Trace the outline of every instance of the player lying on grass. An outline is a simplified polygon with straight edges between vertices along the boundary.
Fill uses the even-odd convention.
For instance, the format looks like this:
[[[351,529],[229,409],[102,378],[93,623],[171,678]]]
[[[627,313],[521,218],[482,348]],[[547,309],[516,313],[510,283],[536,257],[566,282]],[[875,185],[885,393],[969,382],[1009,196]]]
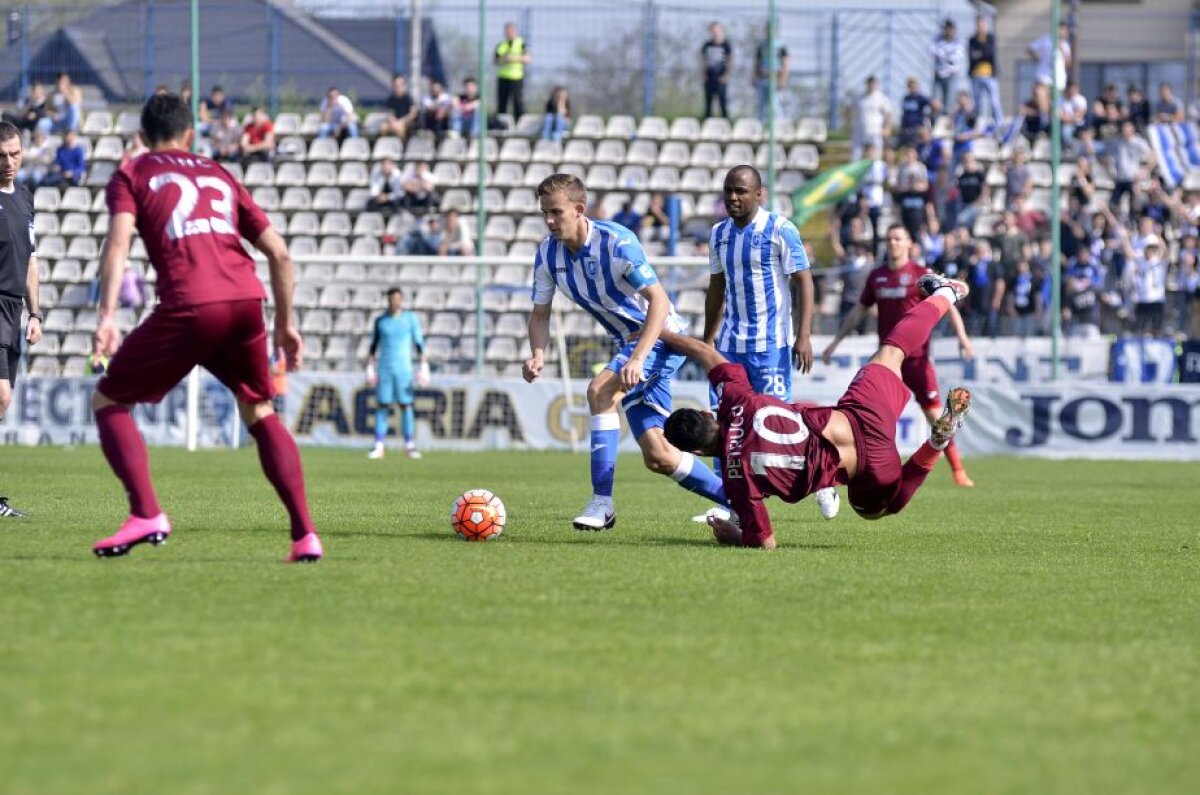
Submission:
[[[921,278],[921,292],[927,296],[894,327],[870,361],[860,369],[836,406],[802,408],[754,391],[741,365],[730,363],[712,347],[700,341],[665,331],[660,338],[671,348],[694,359],[704,368],[720,397],[718,415],[689,408],[673,412],[663,428],[667,440],[681,450],[724,458],[723,478],[732,513],[729,521],[711,515],[708,521],[722,544],[775,548],[775,538],[763,499],[774,495],[792,504],[823,488],[845,483],[850,506],[862,517],[873,520],[901,511],[908,503],[960,426],[969,408],[970,394],[965,388],[950,389],[944,413],[933,424],[930,439],[902,466],[895,442],[897,423],[910,395],[901,378],[901,367],[907,355],[923,351],[930,333],[947,311],[968,294],[967,284],[930,273]]]

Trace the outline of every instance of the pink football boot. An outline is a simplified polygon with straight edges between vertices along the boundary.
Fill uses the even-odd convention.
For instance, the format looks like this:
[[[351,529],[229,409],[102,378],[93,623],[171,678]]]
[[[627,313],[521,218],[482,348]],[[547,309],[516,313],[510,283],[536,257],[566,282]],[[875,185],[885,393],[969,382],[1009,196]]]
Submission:
[[[313,563],[319,561],[323,555],[322,543],[316,533],[309,533],[300,539],[293,542],[290,553],[285,560],[286,563]]]
[[[135,545],[149,543],[156,546],[165,543],[171,532],[171,527],[165,513],[161,513],[150,519],[133,516],[128,517],[115,535],[101,540],[93,546],[93,552],[99,557],[114,557],[126,555]]]

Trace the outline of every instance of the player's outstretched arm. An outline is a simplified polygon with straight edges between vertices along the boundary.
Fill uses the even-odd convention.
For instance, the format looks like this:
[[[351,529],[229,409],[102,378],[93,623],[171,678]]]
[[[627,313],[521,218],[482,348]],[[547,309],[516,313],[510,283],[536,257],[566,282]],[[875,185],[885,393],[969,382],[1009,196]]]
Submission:
[[[660,339],[671,349],[696,361],[707,373],[720,364],[726,363],[727,359],[712,346],[706,342],[665,330],[660,333]]]
[[[270,281],[275,307],[273,342],[276,349],[283,351],[288,371],[298,370],[302,363],[302,338],[295,324],[293,306],[294,278],[294,264],[283,238],[269,226],[254,242],[255,247],[265,255],[268,261]]]
[[[545,351],[548,347],[550,339],[550,326],[551,304],[535,304],[529,318],[528,325],[528,331],[531,355],[523,364],[522,372],[524,379],[528,382],[532,382],[538,378],[544,366]]]
[[[134,215],[129,212],[118,212],[111,217],[109,231],[105,239],[101,255],[98,318],[94,342],[94,352],[108,357],[115,353],[119,340],[119,334],[115,321],[115,316],[120,288],[132,239],[135,221]]]
[[[969,360],[973,359],[973,347],[970,339],[967,333],[964,322],[961,315],[956,306],[952,305],[947,313],[958,340],[961,355],[965,360]]]

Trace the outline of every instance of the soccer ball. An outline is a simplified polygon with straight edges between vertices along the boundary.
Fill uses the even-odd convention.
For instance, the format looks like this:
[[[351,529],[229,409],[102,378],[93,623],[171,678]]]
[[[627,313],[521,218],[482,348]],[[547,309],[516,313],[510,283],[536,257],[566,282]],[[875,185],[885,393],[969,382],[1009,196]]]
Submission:
[[[464,493],[455,500],[450,515],[452,529],[462,539],[468,541],[481,541],[492,540],[499,537],[503,531],[506,520],[506,510],[502,501],[491,492],[484,489],[474,489]]]

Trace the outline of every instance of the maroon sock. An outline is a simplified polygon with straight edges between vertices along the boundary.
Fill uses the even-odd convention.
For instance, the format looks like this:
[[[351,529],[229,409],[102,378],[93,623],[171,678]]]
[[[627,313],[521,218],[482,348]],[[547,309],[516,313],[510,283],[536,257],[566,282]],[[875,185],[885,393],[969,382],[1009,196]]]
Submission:
[[[894,346],[903,350],[906,356],[919,355],[924,349],[934,328],[950,307],[950,302],[939,294],[926,299],[905,314],[881,344]]]
[[[147,449],[128,408],[123,405],[108,405],[96,411],[95,416],[102,451],[115,474],[124,486],[128,496],[131,515],[142,518],[152,518],[161,513],[150,477]]]
[[[306,504],[303,471],[298,449],[291,435],[275,414],[271,414],[250,426],[249,431],[256,441],[261,465],[265,475],[276,490],[289,514],[292,540],[298,540],[315,529]]]
[[[894,514],[900,512],[908,503],[925,480],[939,457],[940,451],[934,449],[927,440],[911,457],[902,467],[901,481],[897,493],[888,506],[888,514]]]

